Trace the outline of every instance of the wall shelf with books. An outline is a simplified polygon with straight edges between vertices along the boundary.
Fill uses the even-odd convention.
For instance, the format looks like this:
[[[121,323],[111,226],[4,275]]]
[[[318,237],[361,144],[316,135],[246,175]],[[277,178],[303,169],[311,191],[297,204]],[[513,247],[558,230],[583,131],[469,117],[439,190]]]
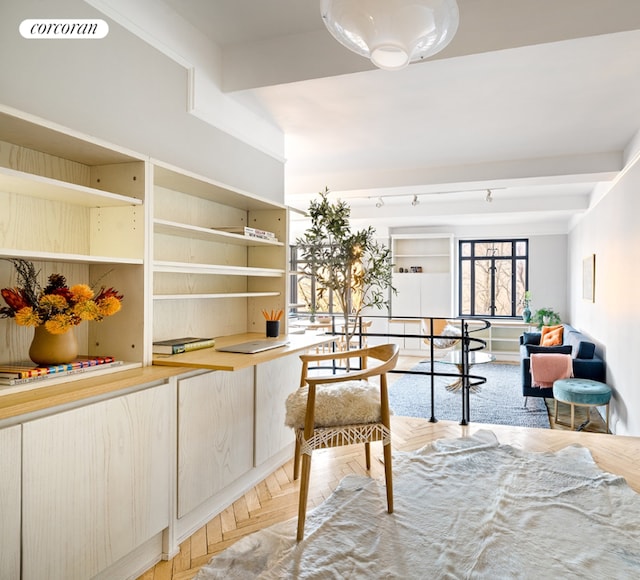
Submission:
[[[264,332],[264,320],[260,312],[284,309],[287,302],[286,267],[287,263],[288,213],[285,206],[262,199],[240,190],[159,162],[152,162],[154,191],[152,287],[153,303],[153,341],[169,339],[176,335],[219,336],[249,332]]]
[[[101,322],[86,322],[74,327],[81,352],[90,355],[109,355],[137,366],[144,364],[145,288],[145,258],[147,254],[146,224],[146,177],[148,162],[144,157],[115,146],[87,137],[8,107],[0,106],[0,206],[4,207],[0,215],[0,287],[14,287],[17,282],[15,268],[7,259],[16,258],[30,261],[40,273],[39,283],[45,287],[49,275],[55,273],[64,276],[70,285],[81,284],[114,287],[124,296],[123,311]],[[0,319],[0,332],[7,337],[7,346],[0,354],[0,364],[26,360],[34,328],[17,325],[13,319]]]
[[[282,246],[284,244],[276,239],[267,239],[223,230],[207,228],[160,219],[154,219],[154,233],[171,235],[204,240],[248,246],[262,246],[277,245]]]

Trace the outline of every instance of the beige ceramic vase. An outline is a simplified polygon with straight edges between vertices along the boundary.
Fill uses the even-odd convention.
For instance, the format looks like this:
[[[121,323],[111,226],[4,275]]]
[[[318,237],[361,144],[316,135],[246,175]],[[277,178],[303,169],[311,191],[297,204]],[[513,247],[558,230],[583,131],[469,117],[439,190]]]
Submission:
[[[30,346],[29,355],[30,359],[35,363],[42,366],[49,366],[68,363],[76,359],[78,354],[78,345],[75,333],[72,329],[62,334],[50,334],[43,324],[35,328],[34,337]]]

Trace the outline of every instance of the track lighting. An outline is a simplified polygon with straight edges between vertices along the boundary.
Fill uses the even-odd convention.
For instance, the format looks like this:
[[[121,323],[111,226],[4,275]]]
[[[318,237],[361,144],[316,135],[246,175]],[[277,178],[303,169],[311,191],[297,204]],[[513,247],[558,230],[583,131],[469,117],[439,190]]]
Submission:
[[[382,197],[378,197],[378,201],[376,202],[376,206],[377,208],[381,208],[384,204]]]
[[[418,195],[414,194],[413,199],[411,203],[412,206],[417,206],[419,203]]]
[[[486,194],[485,201],[489,203],[493,202],[492,193],[490,189],[487,189],[486,192],[487,192]]]

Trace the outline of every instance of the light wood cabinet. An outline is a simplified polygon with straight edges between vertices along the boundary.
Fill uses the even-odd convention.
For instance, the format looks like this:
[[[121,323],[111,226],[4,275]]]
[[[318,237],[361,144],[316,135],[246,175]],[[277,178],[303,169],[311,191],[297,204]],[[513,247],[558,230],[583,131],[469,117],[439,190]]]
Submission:
[[[75,328],[81,354],[112,356],[126,363],[112,371],[146,372],[153,361],[152,341],[185,336],[225,337],[266,331],[262,311],[284,311],[288,302],[287,265],[288,209],[282,205],[0,105],[0,288],[16,286],[16,272],[7,258],[22,258],[33,262],[43,284],[52,272],[64,275],[68,283],[112,286],[124,295],[122,311],[98,323],[83,323]],[[175,553],[178,543],[203,518],[211,519],[222,504],[266,476],[281,459],[277,453],[291,440],[288,430],[264,414],[285,412],[280,372],[296,387],[299,376],[287,365],[275,363],[257,371],[254,362],[244,370],[205,372],[185,368],[181,382],[148,388],[144,384],[127,386],[122,394],[104,393],[114,378],[111,372],[95,377],[87,401],[55,399],[61,408],[41,409],[0,432],[0,541],[0,578],[12,578],[22,550],[23,578],[76,578],[129,576],[141,562],[135,558]],[[17,326],[13,320],[0,318],[0,333],[7,339],[0,353],[0,364],[27,360],[34,329]],[[269,239],[245,235],[245,227],[274,233]],[[48,388],[57,383],[80,379],[80,374],[45,381]],[[256,417],[255,396],[263,409]],[[256,391],[256,375],[265,383]],[[286,333],[286,316],[280,331]]]
[[[175,388],[174,384],[165,384],[28,422],[23,425],[23,489],[22,554],[24,579],[58,578],[84,580],[101,572],[159,533],[170,524],[169,502],[171,466],[171,441],[174,428]]]
[[[287,396],[299,387],[301,372],[301,362],[298,355],[291,355],[261,364],[256,367],[256,406],[255,465],[259,466],[294,443],[294,433],[292,429],[285,425],[285,403]]]
[[[235,372],[214,371],[180,379],[178,385],[178,519],[184,516],[253,468],[254,422],[254,367],[249,367]]]
[[[0,569],[0,578],[8,580],[18,580],[20,576],[20,562],[21,540],[20,536],[21,522],[21,425],[0,429]]]

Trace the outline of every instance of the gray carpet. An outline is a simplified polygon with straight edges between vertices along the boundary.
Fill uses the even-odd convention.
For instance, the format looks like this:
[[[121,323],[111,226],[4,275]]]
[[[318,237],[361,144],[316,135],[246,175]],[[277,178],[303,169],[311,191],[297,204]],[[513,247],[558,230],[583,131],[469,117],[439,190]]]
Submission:
[[[471,374],[486,377],[487,382],[478,388],[477,392],[470,395],[470,422],[528,427],[550,428],[547,408],[543,398],[529,397],[527,407],[523,408],[524,400],[521,389],[520,366],[515,364],[503,364],[491,363],[472,367]],[[430,376],[404,374],[389,387],[389,398],[390,406],[395,415],[427,418],[431,418],[431,407]],[[451,392],[445,387],[454,380],[449,377],[435,377],[435,419],[461,421],[461,391]],[[435,371],[452,373],[452,366],[440,363],[435,363]],[[411,370],[430,370],[430,363],[421,363]]]

